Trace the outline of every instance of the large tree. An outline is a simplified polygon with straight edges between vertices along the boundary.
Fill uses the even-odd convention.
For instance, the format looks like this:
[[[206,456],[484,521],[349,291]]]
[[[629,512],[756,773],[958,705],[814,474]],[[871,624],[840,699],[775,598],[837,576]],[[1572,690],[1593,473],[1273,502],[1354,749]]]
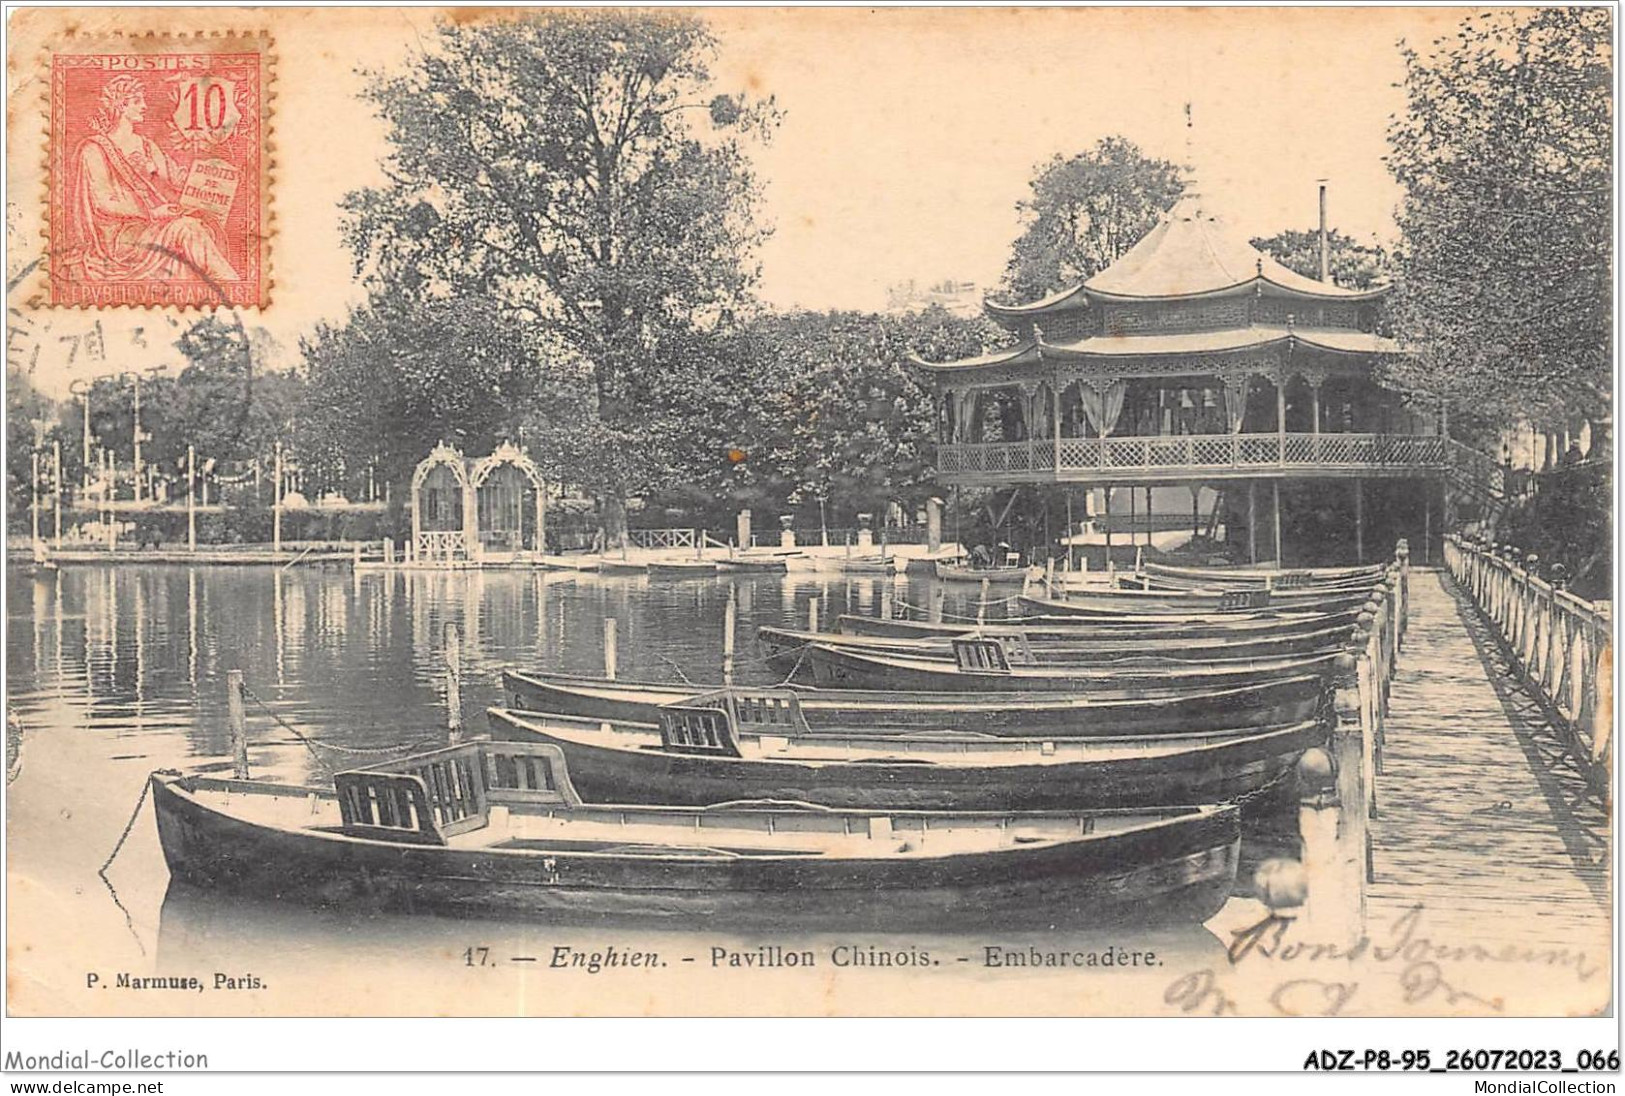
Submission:
[[[1390,255],[1379,245],[1362,245],[1353,238],[1330,229],[1327,236],[1328,265],[1332,281],[1339,286],[1363,290],[1391,280]],[[1271,256],[1293,271],[1310,278],[1318,278],[1320,270],[1320,243],[1318,229],[1286,230],[1270,237],[1254,238],[1250,242],[1253,247]]]
[[[375,77],[367,92],[388,128],[387,184],[350,195],[347,238],[377,297],[396,308],[403,300],[490,298],[514,322],[535,326],[570,349],[569,364],[587,363],[585,393],[557,428],[580,427],[569,451],[583,454],[570,479],[597,480],[615,526],[621,498],[667,473],[649,442],[648,424],[664,410],[659,375],[692,344],[691,332],[731,316],[754,278],[753,249],[763,232],[753,218],[757,187],[746,158],[746,144],[774,124],[772,108],[714,92],[709,67],[716,43],[702,21],[685,13],[624,10],[525,14],[442,24],[435,39],[404,71]],[[602,460],[606,446],[626,459]]]
[[[1013,245],[1004,278],[1004,291],[1015,300],[1028,300],[1071,286],[1111,264],[1149,231],[1178,198],[1183,188],[1179,170],[1173,163],[1145,156],[1135,144],[1119,136],[1104,137],[1089,150],[1070,157],[1056,156],[1036,170],[1029,197],[1018,203],[1024,229]]]
[[[1394,371],[1401,384],[1444,397],[1452,408],[1491,424],[1506,424],[1523,415],[1542,427],[1571,426],[1577,415],[1603,419],[1611,407],[1611,166],[1612,104],[1611,9],[1604,6],[1493,9],[1467,17],[1456,34],[1423,50],[1405,49],[1407,110],[1391,123],[1389,168],[1405,189],[1396,309],[1400,334],[1417,350]]]

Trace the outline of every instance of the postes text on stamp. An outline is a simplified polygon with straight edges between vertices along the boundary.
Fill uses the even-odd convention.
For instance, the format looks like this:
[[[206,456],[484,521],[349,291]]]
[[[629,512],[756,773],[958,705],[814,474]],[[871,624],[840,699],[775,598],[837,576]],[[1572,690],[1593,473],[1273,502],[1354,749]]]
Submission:
[[[49,304],[70,306],[265,307],[269,294],[266,174],[269,119],[269,52],[267,39],[251,36],[184,39],[134,38],[122,43],[99,41],[77,48],[71,45],[50,53],[48,228]]]

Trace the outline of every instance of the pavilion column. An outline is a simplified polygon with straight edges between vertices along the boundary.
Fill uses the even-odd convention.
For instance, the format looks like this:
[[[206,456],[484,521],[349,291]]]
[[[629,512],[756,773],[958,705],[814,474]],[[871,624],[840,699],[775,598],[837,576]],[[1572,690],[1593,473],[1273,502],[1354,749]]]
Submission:
[[[1275,563],[1278,568],[1284,566],[1282,538],[1280,479],[1272,480],[1272,506],[1273,532]]]
[[[1356,562],[1363,565],[1365,561],[1364,538],[1365,529],[1364,514],[1364,499],[1363,480],[1357,477],[1354,480]]]
[[[1058,480],[1061,467],[1061,396],[1060,379],[1056,378],[1051,387],[1052,407],[1051,430],[1053,438],[1053,467]]]
[[[1247,488],[1247,516],[1249,561],[1253,564],[1258,563],[1257,548],[1256,509],[1256,480],[1248,480]]]
[[[477,559],[480,555],[480,544],[477,501],[477,490],[469,479],[463,482],[463,531],[465,542],[465,552],[469,559]]]
[[[1024,430],[1027,436],[1028,462],[1029,471],[1036,467],[1036,427],[1038,400],[1037,384],[1028,381],[1020,386],[1022,397],[1022,411]]]
[[[419,477],[415,477],[411,487],[410,499],[411,507],[411,532],[410,551],[415,554],[418,550],[421,532],[420,489]]]
[[[1283,370],[1275,376],[1277,404],[1278,463],[1285,463],[1285,426],[1287,373]]]

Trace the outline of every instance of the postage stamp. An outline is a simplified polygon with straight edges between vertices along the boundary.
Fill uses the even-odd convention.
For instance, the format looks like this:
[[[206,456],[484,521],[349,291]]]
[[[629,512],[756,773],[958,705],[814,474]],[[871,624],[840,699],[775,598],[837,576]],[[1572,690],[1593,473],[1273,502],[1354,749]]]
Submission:
[[[138,38],[77,43],[50,53],[48,152],[48,304],[82,307],[265,307],[270,292],[267,169],[271,59],[268,37],[249,35],[202,38]]]

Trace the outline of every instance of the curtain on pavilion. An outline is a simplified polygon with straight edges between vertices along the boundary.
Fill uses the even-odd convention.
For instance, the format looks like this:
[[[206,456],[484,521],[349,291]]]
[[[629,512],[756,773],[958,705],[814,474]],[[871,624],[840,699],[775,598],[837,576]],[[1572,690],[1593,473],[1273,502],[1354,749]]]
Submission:
[[[1224,377],[1224,401],[1229,432],[1233,434],[1239,434],[1245,416],[1250,377],[1244,375],[1237,377]]]
[[[1086,419],[1100,437],[1108,436],[1115,427],[1123,409],[1126,387],[1124,381],[1116,381],[1102,391],[1086,383],[1079,384],[1080,399]]]

